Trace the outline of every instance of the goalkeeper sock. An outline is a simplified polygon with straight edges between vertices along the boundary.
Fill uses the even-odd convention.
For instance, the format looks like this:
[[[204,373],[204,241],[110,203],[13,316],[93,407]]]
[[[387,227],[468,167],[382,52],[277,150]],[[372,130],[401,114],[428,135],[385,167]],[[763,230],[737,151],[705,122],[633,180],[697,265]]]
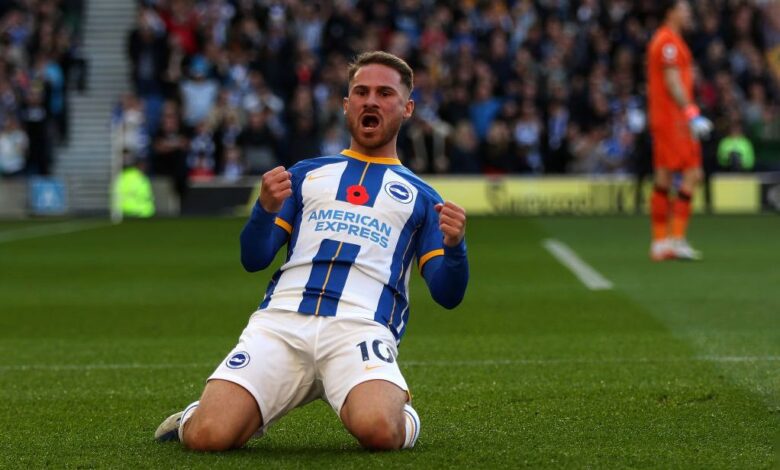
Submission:
[[[405,438],[401,449],[408,449],[413,448],[419,436],[420,428],[420,420],[416,411],[408,403],[404,405],[403,411],[405,422]]]
[[[692,194],[683,190],[679,190],[677,196],[677,197],[673,204],[672,213],[672,236],[676,239],[684,239],[686,235],[687,227],[691,211],[691,202]]]
[[[186,422],[191,418],[194,411],[199,405],[199,401],[196,401],[186,407],[181,416],[178,430],[179,440],[181,442],[183,442],[183,430]]]
[[[665,239],[668,235],[668,220],[669,216],[670,202],[667,189],[658,186],[654,186],[651,198],[650,210],[653,240],[658,241]]]

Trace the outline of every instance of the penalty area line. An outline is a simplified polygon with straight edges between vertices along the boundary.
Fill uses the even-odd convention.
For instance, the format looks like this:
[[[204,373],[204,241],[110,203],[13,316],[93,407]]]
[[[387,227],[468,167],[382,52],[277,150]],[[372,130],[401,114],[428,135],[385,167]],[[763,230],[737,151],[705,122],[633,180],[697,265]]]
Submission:
[[[552,239],[546,239],[541,243],[547,251],[560,263],[566,267],[590,290],[609,290],[614,287],[613,283],[607,279],[592,267],[584,261],[569,247],[558,240]]]

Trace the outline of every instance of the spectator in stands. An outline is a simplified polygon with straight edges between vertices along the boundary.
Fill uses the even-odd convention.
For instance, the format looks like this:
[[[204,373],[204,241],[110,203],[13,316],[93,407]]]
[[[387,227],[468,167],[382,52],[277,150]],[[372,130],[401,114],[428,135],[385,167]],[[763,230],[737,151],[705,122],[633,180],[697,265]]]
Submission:
[[[470,113],[472,124],[481,140],[486,138],[491,128],[491,124],[501,108],[501,100],[493,96],[492,84],[488,81],[482,81],[477,84],[473,102],[470,107]]]
[[[205,119],[195,126],[195,128],[192,135],[189,140],[189,145],[187,159],[187,163],[190,177],[195,176],[203,179],[209,176],[214,176],[216,169],[216,157],[217,151],[211,129]]]
[[[261,174],[284,163],[278,156],[280,140],[270,127],[269,122],[273,112],[265,108],[259,107],[249,113],[248,124],[238,138],[238,142],[242,149],[249,174]]]
[[[217,99],[219,90],[219,86],[217,82],[209,77],[210,65],[203,56],[198,55],[193,58],[189,66],[190,78],[182,81],[180,86],[181,100],[183,108],[183,115],[184,123],[191,128],[196,126],[205,120],[211,111]]]
[[[466,85],[461,84],[454,86],[443,93],[443,100],[439,110],[439,114],[444,121],[454,126],[462,121],[470,118],[470,95]]]
[[[29,89],[26,96],[22,112],[24,127],[28,137],[29,143],[27,159],[27,168],[31,174],[47,176],[51,174],[52,162],[52,155],[51,151],[52,137],[49,115],[44,102],[44,89],[43,84],[40,83]]]
[[[182,128],[178,107],[174,102],[168,101],[163,106],[161,124],[152,141],[153,162],[153,173],[168,176],[171,180],[177,194],[182,201],[186,195],[187,187],[187,155],[189,148],[189,140]]]
[[[569,173],[588,174],[596,173],[603,169],[608,158],[607,140],[609,133],[606,122],[593,122],[581,132],[576,133],[572,141],[572,145],[571,150],[573,157],[572,161],[567,169]]]
[[[249,75],[249,89],[243,100],[243,104],[245,112],[251,112],[260,107],[268,112],[269,125],[274,128],[275,132],[280,135],[283,133],[284,126],[283,115],[285,108],[285,102],[281,97],[274,93],[266,81],[264,76],[259,70],[252,70]]]
[[[284,158],[287,163],[291,165],[302,159],[320,156],[320,138],[319,123],[316,118],[318,114],[315,108],[315,103],[311,88],[307,86],[300,85],[295,90],[292,101],[286,113],[285,119],[288,130],[295,138],[288,139],[288,144],[284,146],[286,150]]]
[[[546,172],[554,174],[564,173],[572,157],[569,151],[569,144],[568,140],[569,128],[570,114],[563,100],[557,99],[552,99],[548,105],[545,126],[541,144],[544,161],[543,162]]]
[[[50,120],[55,124],[54,130],[58,133],[52,135],[59,141],[63,138],[67,130],[65,114],[64,77],[61,67],[58,63],[50,59],[48,55],[44,53],[39,53],[34,59],[33,67],[30,72],[30,79],[34,81],[39,81],[44,84],[45,96],[45,107]]]
[[[148,218],[153,216],[155,212],[155,205],[151,182],[144,171],[145,160],[136,158],[129,150],[125,150],[122,157],[123,161],[123,168],[116,181],[113,189],[115,198],[115,202],[124,217]]]
[[[753,145],[745,135],[738,115],[734,115],[731,119],[728,135],[719,142],[717,152],[717,160],[721,169],[728,171],[748,171],[752,170],[755,164],[755,157]]]
[[[454,174],[474,174],[480,172],[479,155],[479,141],[473,127],[469,121],[464,119],[457,123],[452,134],[451,145],[447,152],[449,159],[450,172]]]
[[[5,116],[19,116],[22,104],[20,94],[18,90],[10,80],[4,78],[0,78],[0,112],[3,118]],[[2,77],[6,72],[0,72],[0,77]]]
[[[543,165],[541,153],[542,124],[535,106],[533,102],[529,101],[524,101],[521,107],[520,115],[514,123],[513,135],[516,151],[516,157],[513,170],[517,172],[524,172],[541,173],[543,169]]]
[[[449,160],[446,154],[446,139],[450,131],[449,126],[444,125],[433,115],[427,119],[423,116],[413,115],[405,131],[406,145],[402,144],[402,148],[407,148],[406,164],[417,173],[446,173],[449,169]]]
[[[514,169],[514,164],[515,150],[510,128],[506,122],[501,120],[495,120],[491,124],[486,137],[482,144],[480,152],[482,159],[482,165],[483,171],[487,174],[506,174],[510,172]]]
[[[176,38],[186,55],[192,55],[198,52],[198,40],[197,36],[200,25],[198,16],[195,10],[193,0],[161,0],[159,3],[159,12],[162,20],[169,35]]]
[[[12,177],[24,174],[25,166],[25,158],[29,143],[26,133],[22,130],[16,117],[12,115],[7,115],[4,121],[2,131],[0,131],[0,174],[4,177]]]
[[[325,129],[320,150],[321,155],[336,155],[344,149],[349,147],[349,136],[346,134],[344,126],[339,123],[333,123]]]
[[[313,115],[307,114],[298,114],[294,117],[294,121],[290,122],[290,133],[296,137],[293,139],[289,139],[287,145],[285,145],[286,153],[285,161],[290,165],[294,164],[301,159],[321,156],[320,151],[320,146],[321,138]]]
[[[243,129],[242,116],[240,110],[229,103],[229,95],[227,90],[223,89],[218,97],[217,102],[206,120],[206,124],[212,135],[215,148],[215,156],[216,172],[221,172],[225,161],[224,156],[225,148],[229,146],[234,146],[238,145],[238,137]]]
[[[163,24],[159,17],[153,9],[147,8],[140,8],[138,16],[137,25],[130,33],[127,45],[128,56],[131,62],[131,72],[133,85],[136,93],[143,98],[155,97],[163,93],[162,87],[163,77],[167,64],[169,51]]]
[[[191,182],[204,182],[212,180],[215,175],[214,161],[205,154],[201,153],[199,154],[194,154],[191,159],[188,159],[189,163],[188,168],[188,180]]]
[[[221,174],[226,181],[231,182],[237,181],[239,179],[245,174],[245,168],[240,147],[233,145],[229,145],[224,148],[224,166]]]
[[[135,158],[147,158],[149,149],[150,141],[148,130],[145,119],[144,107],[144,103],[139,97],[132,93],[128,93],[123,96],[121,104],[117,108],[113,119],[114,135],[117,140],[114,144],[115,148],[122,149],[129,152]]]

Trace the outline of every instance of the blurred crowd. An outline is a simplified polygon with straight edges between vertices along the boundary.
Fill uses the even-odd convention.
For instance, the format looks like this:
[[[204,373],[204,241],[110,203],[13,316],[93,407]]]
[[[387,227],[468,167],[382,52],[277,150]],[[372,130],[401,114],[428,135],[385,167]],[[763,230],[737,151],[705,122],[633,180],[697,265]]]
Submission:
[[[415,113],[399,138],[400,157],[407,166],[420,173],[589,173],[612,174],[629,173],[649,157],[645,110],[645,47],[659,21],[654,0],[399,0],[394,2],[379,0],[146,0],[141,3],[137,23],[126,41],[134,88],[117,106],[114,121],[119,148],[149,163],[151,172],[173,176],[181,193],[189,180],[209,179],[215,176],[234,179],[314,156],[338,152],[349,145],[341,109],[346,90],[347,63],[360,51],[382,49],[406,59],[415,70]],[[777,107],[780,39],[780,13],[771,1],[692,0],[697,25],[686,38],[699,64],[697,94],[703,112],[715,121],[719,136],[745,135],[757,139],[777,139],[780,134]]]
[[[23,175],[49,175],[52,169],[54,147],[66,139],[68,134],[67,105],[66,95],[71,87],[83,89],[84,61],[80,51],[79,39],[84,0],[0,0],[0,175],[7,177]]]

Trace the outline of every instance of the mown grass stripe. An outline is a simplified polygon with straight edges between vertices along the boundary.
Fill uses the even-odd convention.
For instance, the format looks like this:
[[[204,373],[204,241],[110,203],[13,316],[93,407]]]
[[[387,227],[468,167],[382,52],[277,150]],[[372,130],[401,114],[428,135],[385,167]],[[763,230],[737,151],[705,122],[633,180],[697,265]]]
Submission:
[[[694,357],[645,358],[606,358],[592,359],[558,358],[489,360],[476,360],[448,361],[444,360],[422,361],[401,361],[403,366],[425,367],[429,366],[440,367],[474,367],[498,365],[546,365],[589,364],[593,365],[604,364],[652,364],[698,362],[731,363],[772,362],[780,362],[780,356],[696,356]],[[149,369],[169,369],[215,367],[217,363],[209,362],[201,363],[175,363],[163,364],[159,363],[75,364],[34,364],[0,365],[0,371],[75,371],[98,370]]]

